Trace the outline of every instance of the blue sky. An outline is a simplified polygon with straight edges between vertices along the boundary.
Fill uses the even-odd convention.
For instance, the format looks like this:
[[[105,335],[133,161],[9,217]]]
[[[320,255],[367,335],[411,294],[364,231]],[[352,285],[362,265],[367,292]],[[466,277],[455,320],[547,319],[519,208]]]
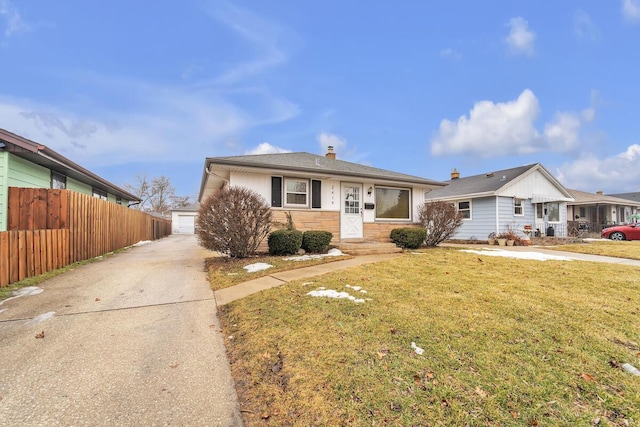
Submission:
[[[117,184],[134,183],[136,174],[170,177],[179,195],[197,196],[205,157],[299,150],[323,155],[328,145],[336,146],[337,158],[437,180],[447,180],[453,167],[464,177],[539,161],[568,188],[613,193],[640,190],[640,0],[520,1],[402,1],[390,2],[273,0],[269,1],[90,1],[0,0],[0,127],[42,143]]]

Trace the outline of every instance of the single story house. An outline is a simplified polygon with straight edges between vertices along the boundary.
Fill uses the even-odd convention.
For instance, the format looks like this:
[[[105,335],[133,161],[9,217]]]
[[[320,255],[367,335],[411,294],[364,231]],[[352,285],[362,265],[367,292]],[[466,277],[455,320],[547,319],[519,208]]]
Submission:
[[[172,232],[175,234],[194,234],[195,232],[196,219],[198,215],[200,207],[199,203],[194,203],[183,207],[171,208]]]
[[[102,178],[47,147],[0,128],[0,231],[7,231],[7,212],[9,187],[58,189],[66,189],[100,198],[108,201],[126,206],[140,202],[139,198],[123,189]]]
[[[290,213],[297,230],[325,230],[334,234],[333,242],[390,241],[390,231],[394,228],[416,224],[418,207],[424,200],[425,193],[445,185],[441,182],[336,159],[333,147],[329,147],[325,156],[302,152],[206,158],[198,201],[202,202],[216,192],[231,186],[240,186],[253,190],[262,196],[273,210],[275,221],[286,223],[286,213]]]
[[[573,201],[573,197],[540,163],[528,165],[461,178],[459,172],[454,169],[446,186],[432,191],[425,195],[425,199],[431,201],[451,201],[463,215],[463,223],[453,237],[454,239],[473,240],[486,240],[491,232],[498,234],[511,229],[522,236],[525,225],[529,225],[538,233],[542,235],[567,236],[567,203]]]
[[[640,202],[640,192],[629,192],[627,193],[608,194],[608,196],[610,196],[624,199],[631,200],[635,202]]]
[[[569,190],[575,201],[567,203],[568,217],[570,229],[574,227],[580,230],[584,230],[588,232],[600,233],[602,229],[609,225],[616,224],[622,224],[631,222],[631,216],[640,213],[640,200],[635,200],[609,195],[604,195],[602,191],[597,191],[595,194],[571,189],[573,190]]]

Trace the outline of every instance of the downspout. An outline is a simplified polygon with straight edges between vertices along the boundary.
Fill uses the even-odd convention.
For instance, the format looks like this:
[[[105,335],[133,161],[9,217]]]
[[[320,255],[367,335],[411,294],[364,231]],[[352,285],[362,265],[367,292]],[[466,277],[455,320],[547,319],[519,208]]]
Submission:
[[[496,196],[495,213],[496,222],[495,227],[495,233],[499,235],[499,196]]]

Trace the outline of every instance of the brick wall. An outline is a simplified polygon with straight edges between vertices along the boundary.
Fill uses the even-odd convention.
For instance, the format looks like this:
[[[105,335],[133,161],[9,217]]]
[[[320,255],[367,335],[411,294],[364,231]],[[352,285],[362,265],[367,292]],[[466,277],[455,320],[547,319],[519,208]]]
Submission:
[[[280,210],[272,209],[273,215],[272,219],[274,224],[271,230],[275,230],[286,227],[287,221],[286,213],[290,213],[296,229],[303,232],[309,230],[319,230],[328,231],[333,234],[332,244],[337,244],[340,240],[340,224],[339,222],[340,212],[334,211],[310,210]],[[258,251],[268,251],[268,245],[266,237],[258,249]]]
[[[364,223],[364,237],[366,241],[387,242],[391,242],[390,236],[391,230],[396,228],[411,227],[420,227],[420,224],[408,223]]]

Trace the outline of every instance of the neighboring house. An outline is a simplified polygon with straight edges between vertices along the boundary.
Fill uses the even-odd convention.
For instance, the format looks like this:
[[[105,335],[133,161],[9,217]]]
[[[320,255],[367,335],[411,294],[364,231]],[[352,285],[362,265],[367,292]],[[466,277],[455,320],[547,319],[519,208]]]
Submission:
[[[275,220],[282,223],[286,222],[285,213],[290,212],[297,230],[326,230],[333,234],[335,242],[358,241],[374,241],[389,242],[390,231],[394,228],[416,224],[418,207],[424,200],[424,195],[427,191],[444,186],[441,182],[344,161],[338,160],[332,146],[325,157],[303,152],[206,158],[199,197],[201,203],[212,194],[230,186],[240,186],[253,190],[262,196],[273,210]]]
[[[609,194],[608,196],[620,198],[629,200],[640,203],[640,192],[628,192],[630,193],[625,193]]]
[[[67,189],[96,197],[126,206],[141,202],[137,197],[82,167],[47,147],[0,128],[0,231],[7,231],[7,221],[8,187],[15,187],[57,189]]]
[[[174,234],[194,234],[196,221],[200,207],[199,203],[195,203],[184,207],[176,208],[171,209],[171,213],[172,225]]]
[[[429,192],[425,197],[431,201],[448,201],[454,203],[459,212],[463,212],[464,222],[452,238],[456,239],[473,240],[486,240],[490,232],[498,234],[510,229],[521,235],[525,225],[530,225],[542,235],[567,236],[567,202],[574,201],[572,196],[540,163],[461,178],[459,173],[454,169],[446,187]]]
[[[568,217],[570,228],[575,227],[582,230],[599,233],[604,227],[614,224],[622,224],[631,222],[631,216],[640,213],[640,200],[634,200],[611,195],[604,195],[602,191],[594,193],[589,193],[576,190],[569,190],[574,198],[573,202],[568,203]]]

